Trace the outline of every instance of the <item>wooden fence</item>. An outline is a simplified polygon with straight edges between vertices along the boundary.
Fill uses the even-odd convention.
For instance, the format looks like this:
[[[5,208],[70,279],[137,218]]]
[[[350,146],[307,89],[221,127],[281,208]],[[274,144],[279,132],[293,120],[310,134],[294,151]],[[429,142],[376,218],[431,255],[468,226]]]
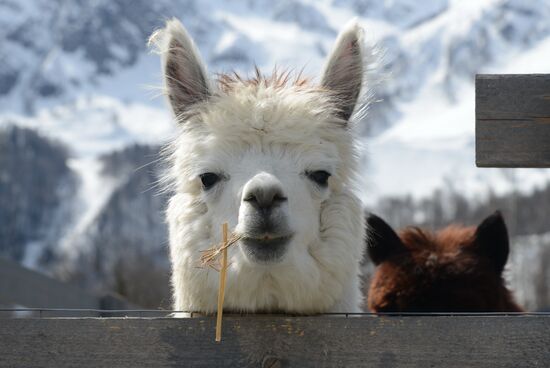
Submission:
[[[249,367],[501,367],[550,367],[550,316],[423,316],[389,317],[364,316],[360,317],[320,316],[308,317],[266,316],[256,315],[245,317],[233,316],[225,317],[221,344],[214,342],[215,330],[215,318],[203,318],[171,319],[167,318],[17,319],[0,320],[0,367]]]

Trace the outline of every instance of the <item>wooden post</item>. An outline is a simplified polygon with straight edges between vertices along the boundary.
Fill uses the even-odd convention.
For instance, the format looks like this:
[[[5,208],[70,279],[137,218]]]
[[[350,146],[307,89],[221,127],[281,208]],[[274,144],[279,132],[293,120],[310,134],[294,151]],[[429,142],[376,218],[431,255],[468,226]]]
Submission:
[[[550,167],[550,74],[531,74],[527,75],[476,75],[476,164],[480,167],[533,167],[546,168]]]

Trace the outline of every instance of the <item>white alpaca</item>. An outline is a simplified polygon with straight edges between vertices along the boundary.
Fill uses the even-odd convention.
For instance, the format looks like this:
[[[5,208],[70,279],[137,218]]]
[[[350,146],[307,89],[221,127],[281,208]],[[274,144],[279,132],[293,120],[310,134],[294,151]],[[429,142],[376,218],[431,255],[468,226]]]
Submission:
[[[168,178],[174,192],[167,209],[167,220],[169,224],[173,291],[176,310],[210,313],[216,311],[219,276],[214,270],[197,268],[202,251],[220,242],[222,223],[228,222],[231,229],[244,237],[230,249],[224,309],[237,312],[289,312],[293,313],[358,312],[362,301],[359,277],[359,265],[364,249],[364,223],[361,204],[354,187],[357,175],[357,154],[349,121],[360,92],[364,72],[363,61],[362,30],[353,22],[339,36],[335,47],[328,59],[320,84],[315,86],[303,80],[291,81],[286,73],[268,77],[258,74],[251,81],[225,75],[216,83],[210,81],[194,44],[179,21],[170,19],[164,29],[156,32],[151,39],[161,52],[166,92],[179,127],[178,138],[170,145],[170,167]]]

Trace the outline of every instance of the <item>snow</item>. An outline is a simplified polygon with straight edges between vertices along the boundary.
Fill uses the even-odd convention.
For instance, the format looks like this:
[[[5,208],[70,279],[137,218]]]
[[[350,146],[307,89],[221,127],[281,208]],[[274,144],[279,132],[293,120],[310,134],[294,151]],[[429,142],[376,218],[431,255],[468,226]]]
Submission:
[[[550,180],[550,171],[538,169],[513,169],[519,188],[511,186],[508,173],[511,170],[479,168],[475,167],[475,96],[473,79],[464,80],[455,87],[454,100],[449,99],[441,83],[444,74],[443,67],[433,71],[431,80],[423,81],[424,85],[413,100],[401,104],[401,118],[394,122],[394,125],[378,136],[365,139],[368,161],[364,166],[370,187],[369,197],[364,199],[368,203],[374,203],[378,198],[389,195],[396,196],[411,195],[415,197],[427,196],[436,189],[445,186],[445,181],[450,180],[465,193],[473,197],[482,196],[490,190],[501,194],[514,189],[525,192],[542,185]],[[548,37],[534,47],[521,50],[501,50],[502,54],[498,62],[486,65],[483,72],[490,73],[550,73],[550,39]],[[472,2],[460,2],[459,8],[466,6],[471,17],[493,5],[496,1],[485,1],[474,6]],[[426,32],[427,24],[424,29],[413,31],[409,34]],[[457,29],[450,29],[451,34]],[[411,36],[410,43],[415,38]],[[433,21],[439,23],[441,19]]]
[[[506,280],[513,290],[518,301],[528,310],[536,309],[537,301],[539,305],[545,305],[544,302],[536,299],[541,297],[541,290],[537,290],[544,281],[550,279],[550,269],[544,265],[544,258],[543,249],[550,247],[550,233],[534,235],[519,237],[512,242],[510,258],[505,275]]]
[[[518,52],[509,63],[501,68],[491,71],[492,73],[515,74],[529,73],[544,74],[550,74],[550,64],[548,60],[550,60],[550,37],[549,37],[527,52]]]
[[[33,117],[24,117],[16,115],[6,115],[0,121],[0,125],[13,123],[38,130],[45,136],[61,141],[70,148],[75,157],[80,158],[96,157],[102,154],[113,151],[134,143],[155,144],[165,141],[172,135],[175,128],[168,110],[137,103],[126,104],[110,97],[93,95],[79,98],[71,104],[59,105],[49,109],[42,109]]]
[[[513,169],[479,168],[475,167],[474,123],[474,96],[473,87],[462,95],[460,103],[445,107],[445,103],[437,104],[427,94],[422,96],[423,105],[417,102],[406,107],[403,121],[379,136],[372,139],[366,143],[369,161],[365,171],[371,184],[370,192],[366,202],[372,205],[379,197],[411,195],[418,198],[428,196],[436,189],[445,187],[447,180],[451,180],[463,193],[472,198],[485,195],[490,191],[501,195],[512,190],[528,192],[550,180],[550,171],[542,169],[514,169],[517,187],[513,187],[506,173]]]
[[[270,72],[275,65],[282,65],[292,67],[299,69],[301,65],[305,65],[304,71],[310,75],[317,75],[323,66],[319,46],[323,48],[322,54],[327,53],[328,40],[333,41],[334,36],[319,35],[301,30],[297,25],[285,23],[276,22],[253,15],[224,14],[222,18],[238,31],[249,36],[252,41],[266,49],[269,56],[261,59],[269,61],[258,65],[266,72]],[[254,55],[252,56],[254,60],[259,59]],[[295,36],[300,33],[300,37]]]
[[[112,179],[100,175],[102,166],[98,159],[93,157],[73,158],[68,163],[69,167],[78,175],[81,181],[76,199],[76,216],[72,220],[74,224],[69,232],[62,237],[59,242],[59,246],[62,253],[69,259],[77,256],[77,251],[83,250],[74,248],[74,244],[80,244],[80,240],[93,222],[100,213],[103,207],[118,184]]]
[[[141,104],[146,107],[152,106],[166,111],[163,97],[162,99],[160,62],[157,54],[147,53],[134,65],[123,69],[118,72],[115,78],[107,78],[99,80],[97,86],[90,86],[88,90],[91,93],[109,96],[127,103]]]
[[[44,248],[45,246],[43,241],[29,241],[26,245],[24,257],[22,264],[24,266],[31,269],[35,269],[38,267],[40,258],[43,254]]]

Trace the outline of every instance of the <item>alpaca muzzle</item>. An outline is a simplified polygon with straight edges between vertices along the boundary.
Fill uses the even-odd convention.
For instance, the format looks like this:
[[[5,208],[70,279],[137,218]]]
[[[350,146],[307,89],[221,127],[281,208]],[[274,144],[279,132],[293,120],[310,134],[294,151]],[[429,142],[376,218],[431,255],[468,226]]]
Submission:
[[[276,237],[271,237],[267,235],[260,238],[243,237],[240,242],[249,259],[259,263],[272,263],[280,261],[283,257],[287,249],[287,247],[292,237],[292,235]]]
[[[244,227],[242,230],[246,236],[257,239],[261,239],[267,235],[274,238],[285,236],[290,232],[287,225],[288,209],[288,199],[285,194],[279,181],[275,176],[265,172],[261,172],[253,177],[243,188],[242,200],[239,217],[239,221]]]
[[[281,259],[285,252],[292,235],[288,225],[288,200],[278,179],[269,173],[261,172],[253,177],[244,187],[240,212],[241,232],[243,236],[241,243],[248,257],[252,260],[263,263],[276,261]]]

